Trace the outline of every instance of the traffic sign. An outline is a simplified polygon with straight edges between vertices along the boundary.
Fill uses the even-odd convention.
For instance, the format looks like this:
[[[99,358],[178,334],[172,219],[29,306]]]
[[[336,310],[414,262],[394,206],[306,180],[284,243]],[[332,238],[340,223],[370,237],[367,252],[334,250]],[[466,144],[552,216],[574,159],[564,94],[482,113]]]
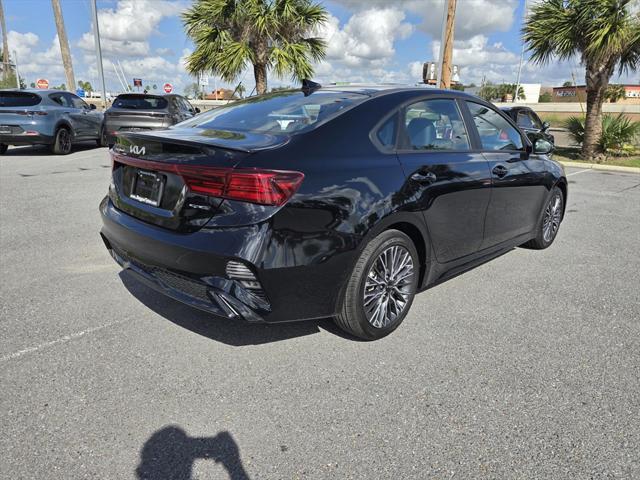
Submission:
[[[79,97],[85,97],[86,93],[84,89],[78,88],[76,91],[76,95]]]
[[[36,83],[37,88],[41,89],[45,89],[49,88],[49,81],[46,79],[38,79]]]
[[[173,86],[169,83],[165,83],[163,87],[165,93],[169,94],[170,93],[173,91]]]

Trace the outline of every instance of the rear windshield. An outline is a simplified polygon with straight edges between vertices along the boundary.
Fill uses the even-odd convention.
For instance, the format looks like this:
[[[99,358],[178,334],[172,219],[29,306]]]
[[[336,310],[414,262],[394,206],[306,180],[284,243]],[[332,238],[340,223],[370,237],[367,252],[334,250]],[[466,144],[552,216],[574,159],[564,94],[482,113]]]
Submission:
[[[181,127],[195,127],[218,130],[226,130],[280,134],[289,134],[311,128],[315,124],[367,98],[364,94],[345,92],[328,92],[318,91],[307,96],[300,91],[285,91],[254,97],[217,108],[177,125]]]
[[[127,95],[121,95],[116,98],[113,104],[114,108],[147,110],[152,109],[163,109],[167,107],[168,103],[166,99],[158,96],[151,96],[137,95],[133,96]]]
[[[0,92],[0,107],[28,107],[38,105],[42,100],[40,96],[36,94],[28,92]]]

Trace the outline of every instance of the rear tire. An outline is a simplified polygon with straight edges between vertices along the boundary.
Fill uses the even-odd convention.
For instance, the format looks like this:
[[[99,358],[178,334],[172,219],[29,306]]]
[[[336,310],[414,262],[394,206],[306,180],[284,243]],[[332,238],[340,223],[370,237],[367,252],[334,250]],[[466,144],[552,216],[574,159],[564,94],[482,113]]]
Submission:
[[[419,274],[419,258],[412,240],[405,234],[397,230],[387,230],[376,237],[364,248],[355,266],[346,288],[340,312],[335,319],[336,324],[343,330],[357,337],[367,340],[376,340],[389,334],[401,324],[410,308],[416,292]]]
[[[72,140],[71,131],[66,127],[60,127],[56,132],[53,145],[51,146],[51,150],[53,154],[60,155],[66,155],[70,153],[72,149]]]
[[[522,247],[539,250],[548,248],[554,241],[563,218],[564,206],[564,196],[561,189],[556,186],[553,190],[549,200],[545,205],[536,230],[536,237],[523,245]]]
[[[6,153],[8,149],[8,145],[6,144],[0,144],[0,155],[2,155]]]
[[[100,131],[100,136],[96,141],[98,147],[106,147],[107,145],[107,141],[106,132],[104,127],[102,127]]]

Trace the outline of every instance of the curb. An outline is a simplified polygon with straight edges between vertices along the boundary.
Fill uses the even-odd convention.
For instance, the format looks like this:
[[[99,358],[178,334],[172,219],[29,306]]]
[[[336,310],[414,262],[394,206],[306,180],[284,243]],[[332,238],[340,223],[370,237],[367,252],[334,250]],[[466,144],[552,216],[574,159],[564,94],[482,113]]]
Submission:
[[[598,164],[592,163],[580,162],[564,161],[560,161],[561,164],[567,167],[579,167],[587,169],[610,171],[630,173],[640,174],[640,168],[636,167],[619,166]]]

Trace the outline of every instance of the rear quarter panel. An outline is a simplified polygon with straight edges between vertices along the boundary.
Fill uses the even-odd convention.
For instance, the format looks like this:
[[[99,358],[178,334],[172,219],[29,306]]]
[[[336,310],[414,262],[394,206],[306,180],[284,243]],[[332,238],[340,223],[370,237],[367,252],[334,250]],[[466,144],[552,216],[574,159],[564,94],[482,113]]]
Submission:
[[[309,132],[295,136],[283,147],[250,155],[241,163],[241,167],[250,167],[301,171],[305,176],[303,183],[292,199],[268,220],[269,225],[251,245],[250,260],[259,268],[266,284],[278,283],[282,269],[292,269],[287,276],[295,275],[297,288],[304,299],[305,290],[327,306],[325,313],[335,313],[336,295],[336,283],[344,285],[366,241],[395,222],[411,223],[426,236],[424,222],[411,189],[406,187],[406,177],[395,153],[383,153],[374,146],[369,138],[371,130],[385,114],[394,109],[401,100],[394,96],[373,98]],[[270,295],[278,295],[282,289],[278,289]],[[215,227],[215,220],[208,226]]]

